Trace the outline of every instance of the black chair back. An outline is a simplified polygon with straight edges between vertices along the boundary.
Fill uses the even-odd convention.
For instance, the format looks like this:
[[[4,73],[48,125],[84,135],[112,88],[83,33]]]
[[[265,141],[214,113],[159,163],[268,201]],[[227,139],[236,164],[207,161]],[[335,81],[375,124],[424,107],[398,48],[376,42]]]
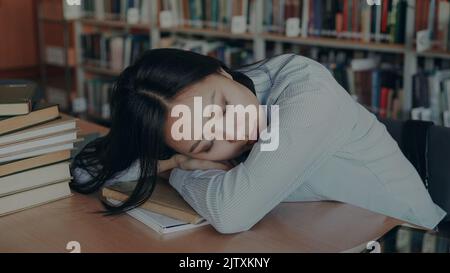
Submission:
[[[450,128],[435,126],[431,122],[415,121],[406,121],[406,122],[390,120],[381,120],[391,135],[397,142],[401,150],[414,166],[418,172],[428,190],[433,201],[448,213],[450,213]],[[446,215],[445,221],[450,220],[450,215]]]
[[[437,126],[430,127],[428,142],[428,149],[427,154],[429,169],[429,185],[428,189],[435,203],[442,207],[445,211],[450,212],[450,128],[448,128]],[[445,220],[450,220],[450,216],[448,214]]]

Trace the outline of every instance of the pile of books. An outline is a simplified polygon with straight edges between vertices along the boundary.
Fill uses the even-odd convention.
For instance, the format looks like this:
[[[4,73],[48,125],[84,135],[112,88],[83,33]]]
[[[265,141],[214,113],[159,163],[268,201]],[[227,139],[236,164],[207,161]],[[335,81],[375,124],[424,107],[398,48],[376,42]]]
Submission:
[[[170,233],[187,230],[210,224],[201,216],[177,193],[175,189],[171,187],[167,181],[159,179],[157,183],[150,199],[140,207],[136,209],[126,212],[132,217],[161,234],[165,234]],[[116,205],[125,201],[134,189],[136,182],[119,182],[102,189],[102,196],[111,203]]]
[[[71,156],[71,151],[77,139],[76,119],[65,116],[61,116],[57,105],[51,105],[34,102],[36,86],[32,84],[18,84],[16,85],[0,85],[0,216],[1,216],[61,199],[71,195],[69,184],[71,177],[69,169],[69,160]]]

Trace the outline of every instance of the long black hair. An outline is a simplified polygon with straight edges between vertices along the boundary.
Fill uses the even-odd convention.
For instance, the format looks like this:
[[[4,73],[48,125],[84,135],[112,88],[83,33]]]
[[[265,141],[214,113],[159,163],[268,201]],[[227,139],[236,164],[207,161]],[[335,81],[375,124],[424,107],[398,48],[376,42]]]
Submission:
[[[135,63],[123,71],[114,85],[111,96],[111,127],[108,134],[89,143],[73,160],[71,166],[72,175],[76,168],[81,168],[93,178],[88,181],[78,181],[75,175],[70,185],[75,191],[86,194],[92,193],[100,189],[106,182],[117,174],[130,168],[134,162],[140,162],[140,176],[133,191],[127,200],[119,205],[112,205],[107,200],[101,199],[102,203],[107,210],[109,214],[117,214],[134,208],[146,202],[153,192],[156,182],[158,160],[168,159],[176,153],[165,144],[163,132],[168,102],[183,89],[222,69],[227,72],[238,82],[255,92],[253,82],[245,74],[230,69],[217,59],[192,52],[176,49],[156,49],[146,51]]]

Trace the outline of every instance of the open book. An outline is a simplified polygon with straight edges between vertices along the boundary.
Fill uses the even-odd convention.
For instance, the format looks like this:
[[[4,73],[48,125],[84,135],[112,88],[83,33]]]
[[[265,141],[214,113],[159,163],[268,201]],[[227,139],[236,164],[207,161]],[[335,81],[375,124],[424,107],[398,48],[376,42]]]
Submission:
[[[205,219],[197,224],[193,224],[185,222],[178,220],[140,208],[136,208],[127,212],[127,214],[149,227],[161,234],[166,234],[181,231],[187,230],[207,225],[209,224]],[[115,205],[121,204],[120,202],[112,199],[108,199],[108,201]]]
[[[158,179],[156,186],[150,199],[139,208],[142,209],[159,214],[187,223],[196,225],[204,221],[203,217],[198,214],[178,193],[175,189],[170,186],[166,180]],[[137,182],[119,182],[109,186],[105,187],[102,192],[103,197],[122,202],[126,200],[133,190]]]

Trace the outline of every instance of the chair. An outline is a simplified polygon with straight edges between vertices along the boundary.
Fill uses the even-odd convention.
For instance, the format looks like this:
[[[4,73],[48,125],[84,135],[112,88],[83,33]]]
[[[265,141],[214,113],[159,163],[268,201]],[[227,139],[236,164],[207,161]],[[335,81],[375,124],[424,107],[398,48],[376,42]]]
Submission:
[[[423,180],[434,202],[447,212],[450,213],[450,128],[432,125],[433,123],[421,121],[406,121],[406,122],[390,120],[381,120],[391,135],[397,142],[401,150],[414,166]],[[444,221],[450,221],[450,215],[447,215]]]
[[[448,128],[437,126],[430,127],[428,142],[429,179],[429,192],[436,204],[440,205],[445,211],[450,212],[450,128]],[[450,216],[447,215],[446,220],[450,220]]]

